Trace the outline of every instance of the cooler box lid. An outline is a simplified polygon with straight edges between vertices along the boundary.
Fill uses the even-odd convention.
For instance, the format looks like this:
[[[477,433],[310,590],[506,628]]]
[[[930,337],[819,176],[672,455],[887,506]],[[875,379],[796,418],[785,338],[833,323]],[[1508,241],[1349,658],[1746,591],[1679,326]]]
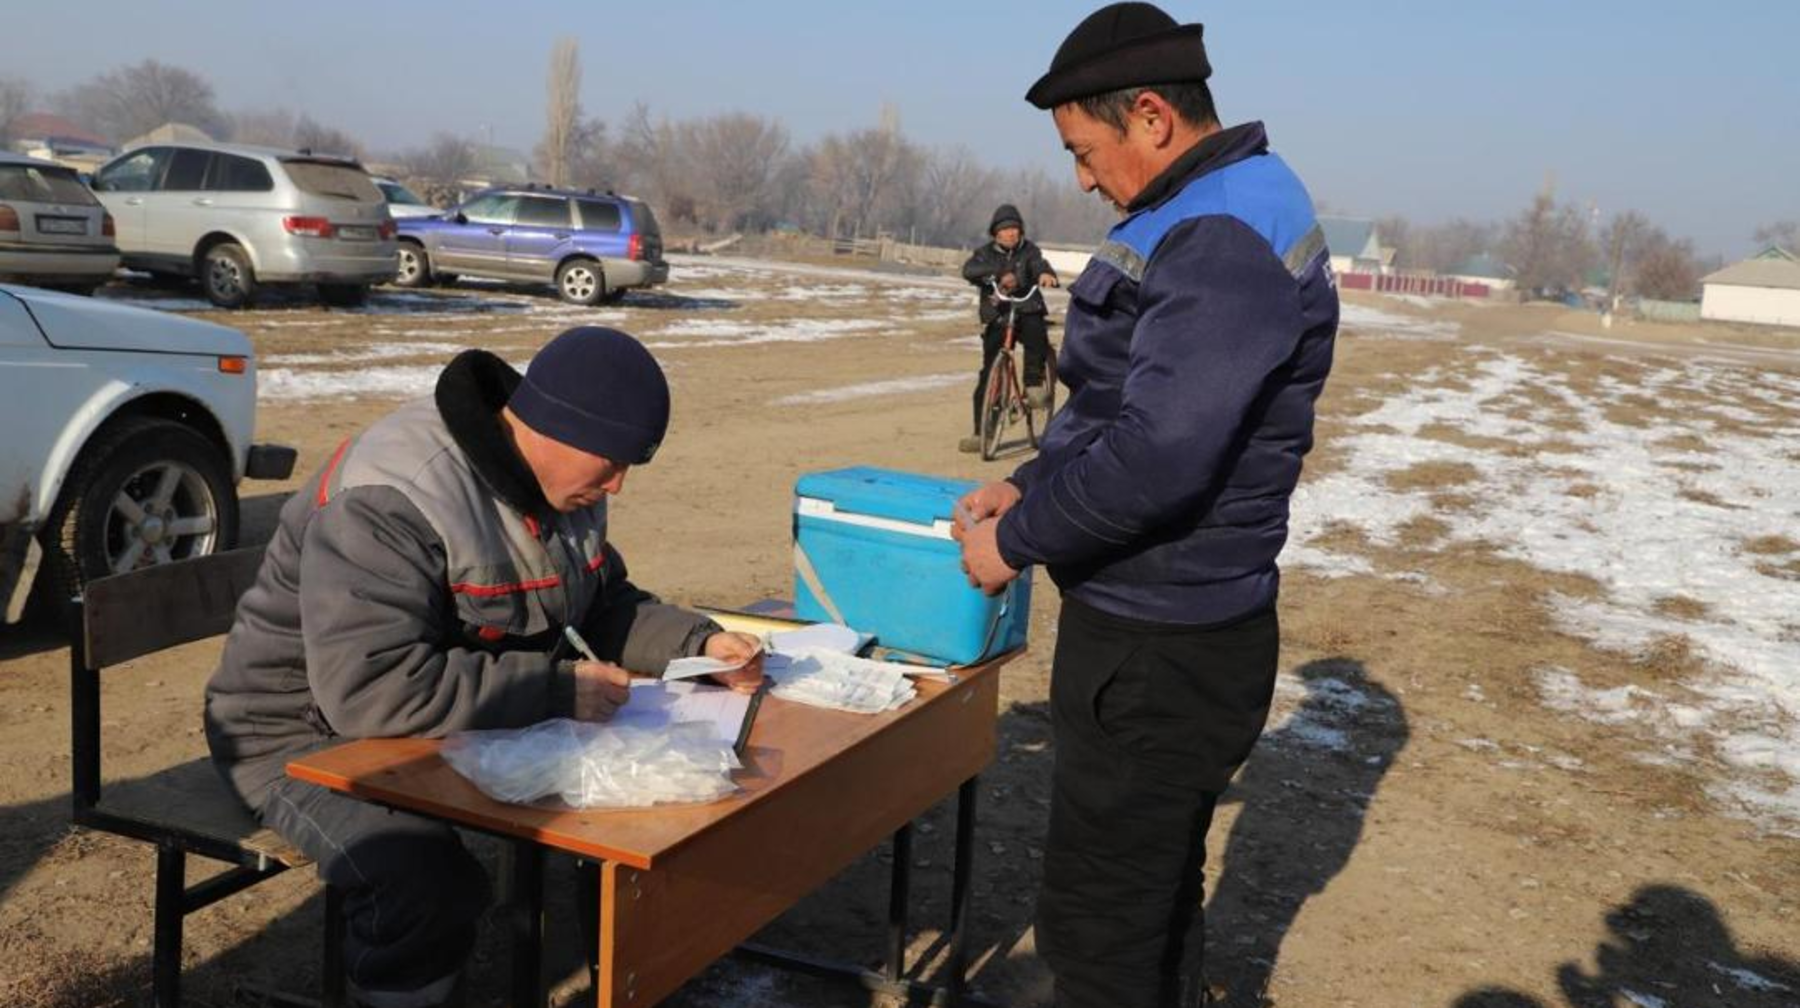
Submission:
[[[830,502],[836,511],[931,526],[935,521],[952,521],[956,501],[978,485],[975,481],[938,477],[872,467],[853,467],[803,475],[796,483],[796,496]]]

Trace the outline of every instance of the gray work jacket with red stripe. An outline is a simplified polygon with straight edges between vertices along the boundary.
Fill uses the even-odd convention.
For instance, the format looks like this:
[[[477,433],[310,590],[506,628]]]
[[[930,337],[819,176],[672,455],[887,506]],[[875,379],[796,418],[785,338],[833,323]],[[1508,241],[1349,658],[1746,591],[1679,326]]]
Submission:
[[[246,593],[206,694],[206,733],[215,760],[252,807],[293,755],[339,738],[441,736],[458,730],[520,727],[573,712],[573,678],[559,645],[564,625],[574,622],[602,657],[638,672],[660,674],[671,659],[697,653],[716,625],[702,616],[669,606],[629,584],[621,556],[607,545],[605,503],[563,515],[548,507],[502,433],[497,417],[518,375],[491,354],[461,356],[445,371],[436,396],[406,405],[345,444],[284,508],[255,585]]]

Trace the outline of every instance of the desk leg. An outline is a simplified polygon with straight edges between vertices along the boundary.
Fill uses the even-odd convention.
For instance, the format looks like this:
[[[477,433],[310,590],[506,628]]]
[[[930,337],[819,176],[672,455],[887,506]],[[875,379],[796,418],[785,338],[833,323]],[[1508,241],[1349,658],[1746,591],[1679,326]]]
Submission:
[[[545,1003],[540,981],[542,967],[544,851],[537,844],[529,841],[516,841],[510,847],[512,903],[509,914],[513,939],[512,1005],[516,1008],[543,1008]]]
[[[885,978],[890,982],[898,982],[904,972],[912,854],[912,825],[909,821],[893,834],[889,916],[888,946],[885,967]]]
[[[949,975],[947,987],[952,1004],[959,1003],[965,982],[967,928],[970,909],[971,878],[973,871],[974,841],[979,777],[972,777],[959,787],[958,797],[955,854],[952,889],[948,963]]]

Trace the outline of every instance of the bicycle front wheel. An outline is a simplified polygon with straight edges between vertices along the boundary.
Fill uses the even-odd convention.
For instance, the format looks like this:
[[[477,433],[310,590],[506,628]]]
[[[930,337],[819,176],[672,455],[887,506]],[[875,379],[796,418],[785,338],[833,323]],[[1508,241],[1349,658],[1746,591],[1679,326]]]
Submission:
[[[1018,398],[1017,381],[1010,352],[1003,351],[996,356],[988,376],[981,416],[981,455],[984,460],[994,461],[1016,408],[1015,403]]]

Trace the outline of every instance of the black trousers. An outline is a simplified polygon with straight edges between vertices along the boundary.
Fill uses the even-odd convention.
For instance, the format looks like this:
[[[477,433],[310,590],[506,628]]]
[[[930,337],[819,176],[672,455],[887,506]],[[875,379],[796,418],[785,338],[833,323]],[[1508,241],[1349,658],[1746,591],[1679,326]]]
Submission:
[[[1036,928],[1038,947],[1054,974],[1057,1008],[1187,1008],[1201,1004],[1204,931],[1202,911],[1205,840],[1218,797],[1261,733],[1270,707],[1278,658],[1279,624],[1272,609],[1219,628],[1174,627],[1116,617],[1064,596],[1050,686],[1055,751],[1050,822]]]
[[[323,882],[343,888],[346,918],[345,967],[356,998],[372,1008],[424,1008],[445,1002],[475,944],[477,922],[492,897],[486,872],[448,825],[424,817],[388,810],[303,782],[283,778],[267,789],[257,809],[262,822],[314,859]]]
[[[1042,385],[1045,375],[1045,362],[1049,349],[1046,317],[1041,314],[1019,314],[1015,324],[1014,343],[1022,346],[1024,351],[1022,378],[1026,386]],[[973,399],[973,431],[979,437],[981,430],[981,413],[990,371],[1004,341],[1005,316],[1003,315],[987,326],[982,335],[983,358]]]

